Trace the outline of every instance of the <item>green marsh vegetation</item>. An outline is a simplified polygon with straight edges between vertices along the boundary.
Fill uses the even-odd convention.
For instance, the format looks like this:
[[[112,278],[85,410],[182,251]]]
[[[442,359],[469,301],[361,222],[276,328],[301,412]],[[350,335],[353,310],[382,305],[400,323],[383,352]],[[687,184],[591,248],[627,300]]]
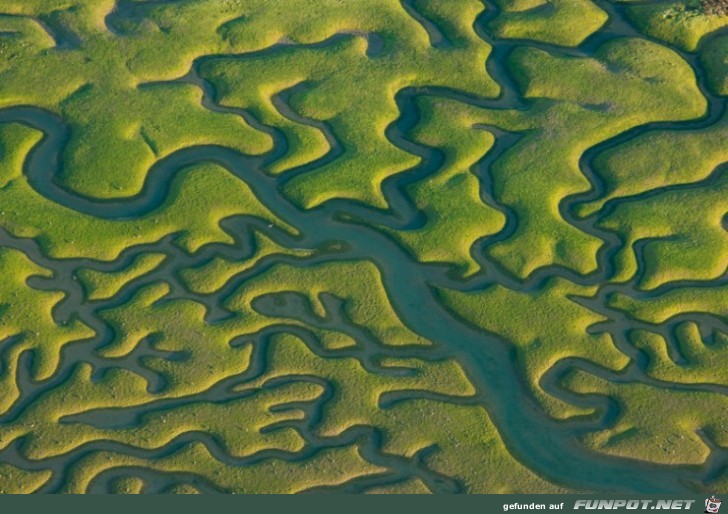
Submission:
[[[728,358],[728,110],[728,17],[724,1],[478,0],[433,3],[422,0],[6,0],[0,11],[0,492],[211,493],[289,493],[320,490],[377,493],[706,492],[728,483],[728,474],[711,466],[728,448],[725,364]]]

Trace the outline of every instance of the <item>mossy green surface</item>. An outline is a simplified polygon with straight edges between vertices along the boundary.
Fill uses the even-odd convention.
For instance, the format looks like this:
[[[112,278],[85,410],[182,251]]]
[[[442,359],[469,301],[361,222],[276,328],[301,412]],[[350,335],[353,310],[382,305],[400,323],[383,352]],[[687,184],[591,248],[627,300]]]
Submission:
[[[673,290],[657,297],[646,300],[642,300],[619,294],[613,296],[610,301],[610,305],[622,310],[639,319],[655,324],[661,323],[681,313],[690,312],[713,314],[719,318],[725,318],[728,314],[728,288],[724,285],[708,289],[687,287]]]
[[[166,257],[164,254],[142,254],[135,258],[128,268],[120,272],[105,273],[92,270],[82,269],[77,272],[77,275],[84,285],[88,293],[88,298],[92,300],[107,299],[113,297],[126,283],[147,273],[155,269],[163,262]]]
[[[477,240],[500,230],[506,221],[504,215],[491,206],[485,205],[481,198],[481,187],[475,169],[477,163],[494,144],[494,137],[490,132],[469,126],[457,117],[445,118],[444,113],[425,104],[423,108],[422,121],[411,135],[414,140],[445,152],[445,161],[440,171],[429,179],[417,182],[409,190],[417,207],[427,218],[426,224],[418,230],[395,232],[397,238],[413,252],[415,258],[420,261],[452,263],[458,266],[465,275],[474,273],[479,267],[471,255],[471,247]],[[457,239],[452,234],[458,234]]]
[[[224,377],[239,373],[247,368],[251,349],[249,345],[233,347],[228,344],[234,337],[244,332],[242,320],[234,318],[224,323],[210,324],[205,322],[205,309],[203,305],[188,300],[162,301],[169,292],[169,286],[164,283],[158,283],[144,288],[123,305],[102,311],[101,316],[113,329],[116,336],[109,344],[99,350],[103,356],[112,359],[122,357],[132,351],[142,338],[153,337],[153,347],[164,352],[179,352],[184,359],[172,359],[150,356],[143,360],[144,366],[164,376],[165,380],[164,395],[182,395],[203,391]]]
[[[364,328],[381,342],[390,345],[430,345],[429,341],[415,333],[403,324],[390,304],[385,290],[382,284],[380,272],[374,265],[366,261],[318,264],[304,268],[297,267],[287,264],[278,264],[268,272],[245,282],[227,301],[226,307],[239,315],[252,325],[254,320],[265,319],[255,310],[252,301],[260,296],[291,292],[299,293],[306,298],[311,314],[323,318],[327,316],[327,311],[321,299],[322,293],[347,300],[344,306],[344,313],[347,319],[356,326]],[[284,319],[285,322],[295,322],[295,319]]]
[[[52,472],[48,470],[28,471],[6,463],[0,464],[0,479],[3,485],[0,489],[0,494],[27,494],[35,491],[52,476]]]
[[[113,482],[112,489],[113,494],[139,494],[143,492],[144,481],[137,477],[127,476],[129,477],[121,477]]]
[[[279,412],[271,411],[271,407],[288,403],[310,401],[322,393],[319,386],[302,383],[267,389],[255,395],[222,404],[203,402],[189,404],[183,408],[170,411],[162,410],[144,416],[137,424],[126,429],[101,429],[83,423],[59,422],[60,415],[75,415],[72,409],[64,408],[64,403],[72,398],[76,400],[76,408],[86,409],[99,408],[105,405],[120,407],[138,403],[140,399],[151,401],[156,398],[144,394],[133,383],[133,379],[129,374],[115,373],[96,386],[90,383],[90,369],[82,369],[66,385],[53,394],[40,399],[36,408],[25,414],[15,423],[4,428],[5,437],[17,437],[25,433],[24,455],[35,460],[61,455],[91,441],[108,440],[143,449],[159,449],[186,433],[203,432],[211,434],[232,457],[248,457],[260,451],[273,449],[286,452],[300,451],[304,443],[293,428],[264,432],[265,428],[278,423],[303,418],[303,413],[294,409]],[[103,395],[109,393],[114,402],[104,401]],[[50,448],[46,442],[50,440],[55,442]]]
[[[202,443],[192,443],[161,459],[144,459],[120,453],[95,452],[76,464],[71,471],[69,479],[63,490],[64,493],[84,493],[95,475],[108,469],[134,467],[147,468],[169,475],[190,473],[203,474],[214,477],[213,482],[219,491],[228,493],[267,494],[284,494],[300,492],[316,487],[337,485],[357,477],[376,474],[387,470],[366,462],[353,446],[327,450],[303,461],[288,461],[277,459],[268,459],[255,465],[240,467],[223,463],[216,459]]]
[[[726,211],[726,195],[728,191],[728,178],[723,173],[714,184],[706,184],[687,189],[670,190],[643,198],[636,198],[622,204],[600,222],[603,226],[621,234],[627,244],[617,258],[621,268],[629,270],[636,269],[636,255],[632,247],[635,242],[645,239],[643,273],[639,280],[639,286],[644,289],[653,289],[663,284],[680,280],[708,280],[722,275],[728,266],[728,234],[722,224]]]
[[[224,57],[205,60],[201,65],[202,76],[215,83],[222,104],[262,110],[266,102],[259,99],[298,83],[316,83],[317,87],[292,95],[291,105],[300,115],[327,123],[345,151],[337,160],[295,178],[286,185],[286,193],[296,202],[307,207],[313,207],[331,198],[357,199],[378,206],[384,206],[380,185],[385,178],[415,165],[419,159],[391,144],[385,136],[385,128],[397,118],[398,111],[393,96],[399,89],[423,86],[446,86],[456,75],[463,90],[483,96],[496,96],[498,88],[486,73],[464,74],[460,71],[477,67],[484,71],[484,63],[489,51],[488,45],[479,39],[469,27],[457,27],[461,32],[451,48],[433,52],[422,28],[404,22],[410,19],[400,7],[392,17],[390,2],[378,2],[378,6],[357,2],[347,7],[345,14],[336,9],[331,15],[333,24],[339,15],[350,21],[349,31],[376,31],[383,39],[384,55],[367,59],[368,40],[354,33],[322,48],[283,46],[259,56],[252,56],[242,60],[237,57]],[[453,18],[467,13],[474,14],[479,5],[475,2],[458,2],[459,10],[452,13]],[[394,32],[408,44],[387,53],[387,48],[394,40]],[[356,95],[341,94],[352,89],[358,90]],[[356,12],[365,8],[369,15]],[[348,73],[340,73],[343,66]],[[290,39],[300,40],[293,34]]]
[[[524,6],[522,2],[506,1],[497,2],[503,10],[490,25],[495,35],[508,39],[525,39],[565,46],[577,46],[586,38],[600,28],[608,19],[608,15],[595,4],[587,0],[550,0],[531,6]]]
[[[5,0],[0,7],[0,493],[295,493],[299,492],[434,493],[712,492],[727,484],[726,472],[716,468],[727,447],[728,311],[728,148],[726,16],[705,16],[694,1],[596,3],[590,0]]]
[[[717,167],[728,159],[728,148],[722,143],[728,136],[728,114],[724,114],[718,122],[703,130],[696,131],[676,130],[652,131],[598,155],[595,161],[595,170],[604,181],[605,192],[598,200],[579,206],[579,215],[584,216],[595,213],[608,201],[616,198],[633,196],[645,193],[658,188],[701,181],[708,177]],[[659,160],[654,159],[655,154],[661,155]]]
[[[183,269],[180,274],[186,285],[193,291],[204,294],[211,294],[218,290],[233,277],[250,269],[259,264],[261,260],[269,256],[290,255],[297,257],[303,257],[310,256],[314,251],[302,249],[290,249],[282,247],[260,233],[255,234],[255,251],[248,259],[237,261],[216,257],[200,267]]]
[[[429,490],[419,479],[412,479],[410,480],[404,481],[388,485],[373,488],[366,491],[367,494],[430,494]]]
[[[707,81],[715,93],[724,96],[728,95],[728,36],[723,35],[712,40],[706,43],[701,54],[701,60],[707,71]]]
[[[597,451],[611,455],[648,460],[656,463],[701,465],[709,455],[709,448],[697,433],[700,429],[708,432],[713,440],[720,446],[728,445],[728,432],[725,419],[714,414],[726,411],[726,400],[723,395],[707,392],[693,392],[674,390],[640,384],[617,384],[600,379],[590,374],[575,374],[566,381],[567,387],[580,394],[610,395],[620,403],[620,416],[613,425],[602,431],[591,433],[585,437],[585,443]]]
[[[686,2],[672,1],[649,4],[640,4],[628,6],[627,13],[635,25],[645,34],[652,37],[688,51],[696,51],[703,37],[719,29],[728,25],[728,16],[709,15],[704,13],[699,1],[692,0]]]
[[[551,416],[562,418],[582,413],[578,407],[565,404],[542,390],[540,383],[544,373],[560,360],[569,357],[577,357],[596,363],[605,368],[619,370],[630,361],[612,343],[606,334],[591,334],[586,331],[589,327],[605,318],[577,304],[571,297],[578,296],[591,296],[596,289],[576,286],[565,281],[557,279],[548,282],[538,293],[528,294],[511,290],[501,286],[493,286],[471,294],[441,289],[440,295],[444,303],[453,311],[478,327],[500,336],[515,346],[517,363],[526,377],[530,388]]]
[[[385,373],[388,369],[409,370],[407,374],[400,373],[401,377],[376,375],[366,371],[357,360],[350,358],[321,359],[311,352],[303,341],[291,336],[283,336],[272,341],[267,355],[271,371],[260,378],[258,383],[254,382],[241,386],[243,390],[276,378],[288,375],[298,376],[313,375],[330,382],[337,391],[337,396],[324,407],[324,420],[317,430],[323,436],[333,436],[353,426],[371,423],[378,416],[381,396],[387,392],[400,390],[411,391],[431,391],[437,394],[459,397],[471,396],[475,392],[462,370],[455,362],[447,361],[432,363],[411,359],[383,359],[380,363]]]
[[[45,198],[32,188],[22,170],[23,159],[40,138],[41,134],[17,123],[0,127],[0,145],[9,149],[7,158],[0,162],[0,200],[1,204],[0,217],[3,227],[19,237],[35,237],[50,256],[64,258],[81,256],[104,260],[113,260],[128,246],[153,242],[171,233],[181,233],[176,243],[192,252],[209,243],[216,242],[230,243],[233,239],[219,225],[220,220],[241,212],[277,223],[284,228],[290,228],[275,217],[258,200],[247,185],[234,177],[225,169],[214,164],[204,164],[185,169],[173,181],[169,196],[161,206],[142,218],[131,220],[105,219],[79,213]]]
[[[382,413],[380,419],[385,428],[389,440],[387,448],[391,451],[411,454],[416,450],[436,444],[438,449],[426,458],[426,465],[432,469],[449,476],[460,476],[469,491],[478,494],[504,494],[527,490],[537,490],[547,493],[568,493],[568,489],[548,482],[519,464],[507,451],[485,410],[476,406],[466,406],[420,400],[413,400],[396,406]],[[482,475],[480,469],[483,461],[491,462],[498,473]],[[403,430],[404,427],[419,427],[419,430]]]
[[[698,325],[692,322],[686,322],[679,325],[675,331],[675,339],[680,357],[679,362],[675,362],[675,357],[670,355],[672,353],[665,338],[653,332],[640,330],[633,333],[632,338],[634,345],[647,353],[649,357],[648,373],[653,377],[660,380],[679,383],[725,383],[727,366],[728,353],[725,348],[728,343],[728,335],[719,332],[715,333],[715,341],[707,343],[700,334]]]
[[[676,53],[650,42],[631,39],[618,39],[602,45],[593,58],[577,58],[518,47],[510,57],[510,64],[526,97],[535,100],[528,112],[508,112],[469,108],[467,116],[474,123],[490,123],[503,129],[523,131],[523,137],[496,161],[491,169],[494,197],[515,210],[519,224],[511,237],[490,247],[488,253],[505,268],[519,277],[526,277],[538,268],[552,264],[563,265],[582,273],[593,271],[601,241],[566,222],[559,213],[559,202],[566,196],[589,190],[590,185],[579,167],[579,159],[583,152],[600,141],[644,122],[698,117],[705,111],[706,103],[698,89],[691,69]],[[443,109],[453,109],[449,104],[441,103]]]
[[[33,353],[33,364],[29,372],[35,380],[46,380],[55,373],[60,361],[60,352],[62,347],[73,342],[84,340],[93,337],[93,331],[83,323],[76,320],[64,325],[57,324],[52,315],[52,310],[66,295],[60,291],[43,291],[29,287],[27,282],[30,277],[50,276],[51,272],[38,266],[19,251],[3,248],[0,252],[0,271],[3,277],[3,284],[0,290],[0,314],[3,322],[0,326],[0,340],[15,338],[16,342],[5,350],[2,381],[3,392],[2,399],[2,409],[7,410],[18,398],[20,394],[17,381],[18,367],[18,359],[22,353],[29,351]]]

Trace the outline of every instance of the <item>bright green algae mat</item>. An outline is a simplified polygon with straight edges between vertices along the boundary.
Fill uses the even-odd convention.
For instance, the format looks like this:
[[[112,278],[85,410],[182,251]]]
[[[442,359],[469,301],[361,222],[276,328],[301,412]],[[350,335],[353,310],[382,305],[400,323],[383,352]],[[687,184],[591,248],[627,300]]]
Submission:
[[[288,493],[312,491],[368,493],[711,492],[728,486],[728,17],[704,14],[698,2],[578,0],[3,0],[0,13],[0,493]]]

